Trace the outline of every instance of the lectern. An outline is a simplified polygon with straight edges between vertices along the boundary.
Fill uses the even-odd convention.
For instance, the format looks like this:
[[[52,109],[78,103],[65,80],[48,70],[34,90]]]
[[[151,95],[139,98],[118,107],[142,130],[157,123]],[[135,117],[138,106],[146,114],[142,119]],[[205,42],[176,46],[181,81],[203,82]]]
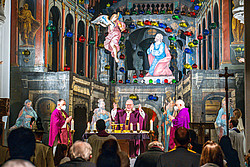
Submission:
[[[205,130],[208,129],[209,129],[209,139],[211,139],[211,129],[215,129],[214,123],[190,123],[190,128],[193,129],[198,129],[198,143],[200,144],[204,144],[205,142]]]

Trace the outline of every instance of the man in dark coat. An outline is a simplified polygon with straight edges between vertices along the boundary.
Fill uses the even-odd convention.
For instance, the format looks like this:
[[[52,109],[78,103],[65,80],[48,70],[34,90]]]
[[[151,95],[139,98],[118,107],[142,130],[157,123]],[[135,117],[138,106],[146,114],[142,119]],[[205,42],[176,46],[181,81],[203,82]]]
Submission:
[[[158,158],[160,158],[158,157],[164,153],[164,148],[162,144],[163,143],[161,143],[157,141],[152,141],[154,142],[149,143],[148,147],[148,151],[147,151],[143,153],[139,156],[137,157],[134,167],[156,167]]]
[[[77,141],[72,145],[71,150],[73,151],[71,151],[73,159],[70,161],[60,165],[57,167],[94,167],[97,166],[93,163],[88,161],[92,156],[92,148],[89,143],[84,142],[80,141]]]
[[[182,127],[179,127],[175,132],[175,139],[174,139],[176,146],[177,147],[164,154],[160,155],[160,156],[157,163],[157,167],[174,167],[172,166],[181,167],[199,167],[200,161],[200,155],[193,151],[188,149],[187,147],[190,142],[189,132],[186,128]]]

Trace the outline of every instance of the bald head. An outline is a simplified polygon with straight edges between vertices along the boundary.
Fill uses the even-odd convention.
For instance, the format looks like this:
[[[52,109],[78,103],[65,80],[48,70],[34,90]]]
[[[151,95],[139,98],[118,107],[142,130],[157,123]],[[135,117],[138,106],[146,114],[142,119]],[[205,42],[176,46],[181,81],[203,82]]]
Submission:
[[[92,148],[90,144],[79,140],[77,141],[73,144],[71,149],[73,158],[77,158],[80,157],[86,160],[86,161],[90,159],[92,157],[90,157],[92,153]]]
[[[175,132],[175,140],[174,138],[176,146],[187,146],[188,144],[189,142],[190,144],[190,137],[189,132],[186,128],[182,127],[178,128]]]
[[[126,104],[126,109],[127,111],[131,111],[133,109],[134,105],[132,100],[130,99],[127,100],[125,106]]]
[[[154,142],[150,142],[148,145],[148,150],[149,150],[153,147],[158,147],[162,149],[163,151],[164,148],[161,142],[157,141],[152,141]]]

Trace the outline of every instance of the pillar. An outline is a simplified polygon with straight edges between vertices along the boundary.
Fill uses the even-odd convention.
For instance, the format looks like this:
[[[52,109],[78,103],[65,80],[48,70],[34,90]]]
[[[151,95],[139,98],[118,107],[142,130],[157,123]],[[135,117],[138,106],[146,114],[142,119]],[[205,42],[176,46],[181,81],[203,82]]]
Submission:
[[[86,31],[86,35],[85,50],[85,77],[88,77],[88,49],[89,35],[89,20],[86,19],[86,29],[85,33]]]
[[[12,47],[10,51],[10,62],[11,66],[18,66],[18,9],[18,0],[11,0],[11,39],[10,44],[11,42],[11,47]]]
[[[211,30],[211,40],[212,46],[211,44],[212,49],[212,53],[211,51],[212,57],[212,70],[214,70],[214,55],[215,57],[214,52],[214,30]],[[214,7],[212,3],[211,5],[211,9],[210,7],[211,11],[211,23],[215,22],[214,21],[214,17],[213,13],[214,11]]]
[[[48,51],[48,32],[49,31],[45,30],[45,42],[44,47],[45,53],[45,57],[44,61],[45,67],[47,67],[47,63]],[[48,24],[49,20],[49,0],[45,0],[45,26],[49,25]],[[48,27],[44,27],[46,28]]]
[[[60,65],[61,71],[64,71],[64,55],[65,51],[64,53],[65,47],[65,42],[64,38],[65,28],[65,5],[66,4],[62,3],[62,23],[61,38],[61,58]]]
[[[250,106],[249,100],[250,102],[250,57],[248,56],[246,56],[250,54],[250,31],[247,30],[250,30],[250,13],[245,9],[250,9],[250,2],[249,0],[245,0],[244,3],[245,10],[244,14],[245,22],[245,126],[246,144],[246,150],[248,151],[250,148],[250,121],[246,121],[250,119],[250,114],[249,110]]]
[[[222,64],[227,64],[231,63],[230,58],[230,26],[230,17],[229,12],[231,12],[230,4],[228,3],[232,2],[227,0],[222,0],[222,24],[223,22],[222,29],[222,60]]]
[[[77,54],[78,40],[78,35],[77,37],[78,33],[78,28],[77,23],[78,25],[78,18],[77,20],[78,15],[76,11],[75,14],[75,28],[74,33],[75,31],[74,36],[75,34],[74,40],[75,38],[74,43],[74,56],[73,71],[75,73],[77,73]]]
[[[97,79],[98,63],[97,65],[98,61],[97,58],[98,56],[97,57],[98,53],[98,45],[97,47],[98,39],[98,30],[99,26],[95,25],[95,76],[94,77],[96,81]]]

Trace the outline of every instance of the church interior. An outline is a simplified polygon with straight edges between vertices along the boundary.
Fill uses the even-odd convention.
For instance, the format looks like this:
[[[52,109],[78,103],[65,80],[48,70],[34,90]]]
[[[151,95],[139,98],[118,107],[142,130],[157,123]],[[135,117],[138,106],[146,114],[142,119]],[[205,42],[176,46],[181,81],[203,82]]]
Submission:
[[[250,62],[246,56],[250,51],[250,33],[247,29],[250,21],[249,13],[245,12],[250,5],[250,1],[244,0],[101,0],[14,0],[7,1],[0,0],[0,119],[0,123],[6,131],[2,137],[2,144],[6,145],[8,131],[15,123],[26,99],[32,100],[33,108],[41,119],[44,130],[43,143],[48,144],[49,140],[50,120],[52,112],[56,108],[58,99],[65,99],[66,105],[66,113],[72,117],[74,121],[73,141],[82,140],[88,129],[88,122],[91,122],[99,99],[104,99],[106,111],[111,112],[114,103],[121,109],[125,108],[127,99],[133,100],[134,108],[142,108],[147,116],[145,131],[149,133],[149,139],[163,142],[165,133],[162,119],[166,104],[172,100],[183,100],[190,116],[190,127],[196,131],[199,143],[203,145],[206,140],[219,141],[214,123],[222,106],[222,102],[225,97],[230,109],[241,109],[246,141],[246,149],[250,150],[250,125],[248,121],[250,117],[249,107],[250,91],[249,79],[250,75]],[[165,56],[163,59],[153,51],[152,47],[156,47],[158,41],[162,42]]]

